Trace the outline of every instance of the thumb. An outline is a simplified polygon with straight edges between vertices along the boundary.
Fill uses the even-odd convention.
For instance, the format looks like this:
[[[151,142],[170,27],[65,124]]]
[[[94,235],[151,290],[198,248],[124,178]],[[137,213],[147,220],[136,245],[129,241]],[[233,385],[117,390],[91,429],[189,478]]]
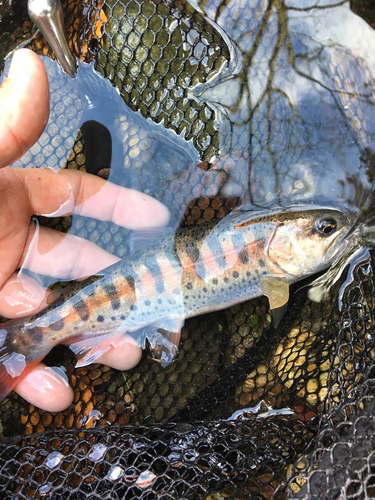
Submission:
[[[43,63],[35,53],[27,49],[21,49],[14,53],[8,77],[4,81],[0,88],[0,168],[8,165],[20,157],[37,141],[47,124],[49,113],[49,93],[48,78]]]

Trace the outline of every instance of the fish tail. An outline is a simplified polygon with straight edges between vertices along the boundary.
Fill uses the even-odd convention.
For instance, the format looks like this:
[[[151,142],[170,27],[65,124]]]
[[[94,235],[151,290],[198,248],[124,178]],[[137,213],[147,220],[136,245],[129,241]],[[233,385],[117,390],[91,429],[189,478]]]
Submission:
[[[41,348],[35,356],[29,356],[23,353],[25,350],[14,334],[14,328],[6,328],[7,324],[3,324],[4,328],[0,330],[0,402],[4,400],[11,391],[18,385],[21,380],[25,378],[30,371],[42,360],[45,355]]]

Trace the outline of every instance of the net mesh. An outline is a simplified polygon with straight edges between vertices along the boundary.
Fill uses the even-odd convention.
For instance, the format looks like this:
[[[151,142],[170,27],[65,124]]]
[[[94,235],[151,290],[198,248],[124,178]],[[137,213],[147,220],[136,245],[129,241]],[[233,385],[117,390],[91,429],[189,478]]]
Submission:
[[[192,498],[220,499],[347,498],[375,498],[374,457],[375,424],[374,419],[374,272],[372,255],[353,270],[353,280],[344,290],[342,310],[338,310],[338,296],[342,281],[337,283],[319,304],[307,300],[306,281],[292,289],[290,305],[278,330],[273,329],[267,299],[260,298],[217,313],[189,320],[184,327],[178,359],[166,369],[149,359],[146,350],[138,367],[123,373],[98,364],[75,369],[72,354],[61,346],[47,356],[47,365],[64,364],[75,392],[74,405],[56,414],[37,409],[13,393],[0,405],[3,438],[0,442],[0,489],[2,498],[105,499],[157,499]],[[70,48],[84,61],[94,60],[96,69],[116,85],[127,103],[151,120],[162,123],[193,143],[200,153],[201,164],[173,180],[168,196],[171,205],[187,205],[182,225],[193,225],[226,215],[233,207],[244,202],[243,193],[223,191],[222,186],[242,184],[247,175],[248,154],[243,147],[235,147],[213,167],[205,160],[218,152],[218,130],[204,103],[193,103],[185,91],[193,82],[206,83],[227,62],[230,54],[221,34],[188,4],[148,2],[67,2],[63,5]],[[41,221],[56,229],[73,232],[122,257],[126,254],[127,231],[110,223],[77,217]],[[22,5],[16,10],[3,2],[1,11],[2,55],[29,38],[33,30]],[[85,143],[79,132],[65,168],[85,169]],[[44,39],[38,34],[31,44],[36,52],[54,57]],[[254,11],[264,16],[271,2],[253,2]],[[233,144],[240,146],[242,132],[234,135]],[[173,43],[166,42],[166,25]],[[218,13],[228,7],[222,2]],[[135,162],[125,168],[137,169]],[[58,97],[54,106],[63,106]],[[54,131],[47,131],[52,142]]]

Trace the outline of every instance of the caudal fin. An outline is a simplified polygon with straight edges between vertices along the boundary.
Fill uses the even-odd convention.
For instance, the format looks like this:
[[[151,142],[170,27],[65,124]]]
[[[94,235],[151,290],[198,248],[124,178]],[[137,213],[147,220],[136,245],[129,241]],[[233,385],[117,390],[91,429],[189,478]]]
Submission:
[[[2,329],[0,332],[0,345],[2,344],[0,351],[0,402],[4,400],[7,395],[17,386],[22,379],[26,377],[29,372],[35,367],[42,358],[29,362],[23,354],[18,353],[12,349],[6,329]]]

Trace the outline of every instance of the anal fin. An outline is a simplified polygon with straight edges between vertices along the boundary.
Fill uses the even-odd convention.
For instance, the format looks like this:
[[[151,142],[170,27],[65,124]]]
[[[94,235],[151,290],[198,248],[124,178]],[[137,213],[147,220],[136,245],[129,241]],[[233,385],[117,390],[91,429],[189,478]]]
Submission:
[[[115,332],[108,333],[94,338],[93,337],[83,338],[81,337],[77,339],[72,343],[69,342],[69,348],[73,351],[77,358],[76,367],[86,366],[95,362],[104,354],[109,351],[112,347],[116,347],[116,340],[124,335],[123,331],[117,333]]]

